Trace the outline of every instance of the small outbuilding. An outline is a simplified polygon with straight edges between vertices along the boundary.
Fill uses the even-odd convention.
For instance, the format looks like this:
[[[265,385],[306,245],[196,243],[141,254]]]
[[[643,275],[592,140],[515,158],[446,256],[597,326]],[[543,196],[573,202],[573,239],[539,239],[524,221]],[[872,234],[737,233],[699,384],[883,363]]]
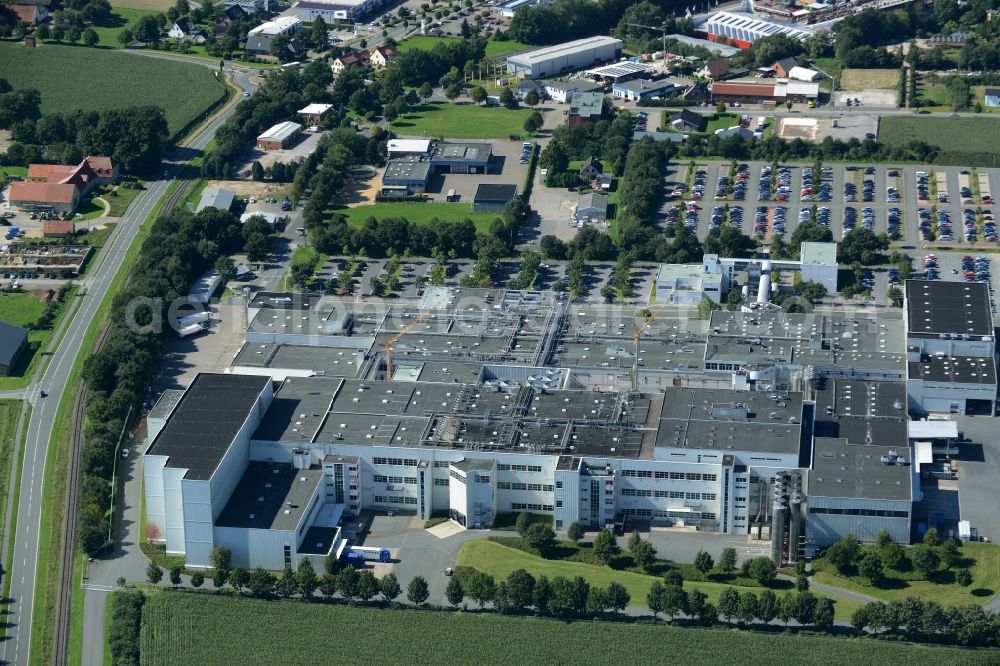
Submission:
[[[21,355],[28,347],[28,330],[5,322],[0,321],[0,376],[6,376],[11,373]]]
[[[295,122],[287,121],[273,126],[257,137],[256,147],[262,150],[280,150],[285,148],[294,143],[301,134],[303,126]]]

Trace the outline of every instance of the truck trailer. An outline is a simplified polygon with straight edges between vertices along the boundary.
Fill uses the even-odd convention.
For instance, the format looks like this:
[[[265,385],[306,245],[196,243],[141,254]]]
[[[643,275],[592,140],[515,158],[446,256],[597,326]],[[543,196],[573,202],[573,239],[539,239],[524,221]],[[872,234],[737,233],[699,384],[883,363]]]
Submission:
[[[349,551],[363,557],[366,561],[390,562],[390,553],[388,548],[376,547],[351,546]]]
[[[208,322],[198,322],[200,323],[195,323],[184,326],[178,329],[178,336],[181,338],[185,338],[203,331],[207,330],[208,326]]]

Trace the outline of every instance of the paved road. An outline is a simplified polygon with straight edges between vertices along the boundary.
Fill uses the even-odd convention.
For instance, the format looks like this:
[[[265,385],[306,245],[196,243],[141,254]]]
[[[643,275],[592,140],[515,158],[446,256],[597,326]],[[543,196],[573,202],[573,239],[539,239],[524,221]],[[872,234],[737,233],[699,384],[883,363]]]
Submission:
[[[231,108],[202,130],[185,152],[177,152],[166,161],[166,170],[164,179],[151,181],[148,189],[139,195],[116,227],[111,240],[99,259],[100,265],[87,278],[81,306],[67,327],[65,335],[40,380],[25,391],[25,396],[33,405],[32,417],[27,430],[16,532],[11,580],[7,638],[0,651],[0,661],[11,664],[31,664],[30,645],[30,629],[32,622],[38,551],[38,535],[41,529],[42,482],[58,403],[70,381],[70,374],[74,361],[83,351],[84,337],[126,256],[143,223],[191,155],[190,149],[200,150],[206,146],[218,128],[231,113]],[[237,84],[244,89],[253,88],[249,81],[249,73],[241,72],[236,75]],[[42,388],[50,395],[50,399],[40,399],[39,392]],[[100,627],[99,641],[103,642],[103,627]],[[216,64],[202,62],[206,67]]]

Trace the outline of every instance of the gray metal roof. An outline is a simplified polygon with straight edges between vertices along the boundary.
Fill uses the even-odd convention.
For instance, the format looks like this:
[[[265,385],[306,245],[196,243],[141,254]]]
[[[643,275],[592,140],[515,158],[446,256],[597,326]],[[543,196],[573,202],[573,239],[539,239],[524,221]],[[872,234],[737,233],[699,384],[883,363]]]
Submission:
[[[270,377],[229,374],[199,373],[188,388],[180,402],[173,410],[166,424],[148,449],[147,454],[167,456],[167,467],[187,469],[186,479],[209,480],[219,463],[248,417],[257,398],[271,383]]]
[[[323,478],[323,470],[319,466],[308,469],[295,469],[290,465],[251,461],[216,522],[216,526],[290,531],[297,527],[317,487]]]
[[[608,195],[601,194],[596,192],[591,192],[586,194],[580,195],[578,203],[578,210],[593,209],[606,213],[609,199]]]
[[[0,364],[9,366],[13,364],[14,358],[27,337],[28,332],[26,329],[4,322],[0,321]]]
[[[948,357],[932,355],[918,362],[909,362],[908,367],[908,378],[929,381],[986,385],[993,385],[997,383],[996,367],[993,358],[963,357]]]
[[[235,192],[222,188],[209,188],[204,190],[195,212],[199,212],[207,207],[214,207],[223,210],[230,210],[235,199]]]
[[[905,286],[907,307],[908,335],[919,337],[937,337],[944,335],[992,336],[994,331],[987,283],[974,283],[943,281],[907,280]]]

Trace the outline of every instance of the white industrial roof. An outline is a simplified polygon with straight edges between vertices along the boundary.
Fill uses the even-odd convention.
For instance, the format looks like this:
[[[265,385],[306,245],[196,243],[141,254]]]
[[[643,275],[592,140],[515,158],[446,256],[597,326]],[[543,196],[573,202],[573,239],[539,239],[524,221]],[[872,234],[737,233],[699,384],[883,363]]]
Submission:
[[[287,121],[273,126],[263,133],[258,136],[258,140],[269,140],[282,141],[286,139],[296,132],[302,130],[302,125],[291,121]]]
[[[259,217],[265,220],[270,226],[276,225],[277,217],[275,213],[264,211],[247,211],[241,215],[240,220],[241,223],[246,223],[250,218]]]
[[[753,16],[737,14],[729,12],[718,12],[707,19],[703,27],[708,33],[717,34],[716,30],[727,26],[731,28],[751,33],[757,38],[779,34],[784,34],[792,38],[804,39],[813,33],[790,25],[776,23],[760,19]]]
[[[645,63],[626,61],[611,64],[596,68],[586,70],[587,74],[592,76],[611,77],[617,78],[622,76],[648,71],[651,66]]]
[[[297,113],[301,115],[320,115],[324,114],[334,107],[330,104],[312,103],[301,109]]]
[[[387,151],[390,153],[396,152],[413,153],[427,153],[430,149],[430,140],[426,139],[390,139],[387,144]]]
[[[801,243],[800,250],[801,264],[804,266],[808,265],[827,266],[837,266],[836,251],[838,246],[833,242],[819,242],[807,241]]]
[[[788,73],[788,78],[801,81],[812,81],[822,76],[820,72],[805,67],[795,66]]]
[[[293,26],[302,23],[298,17],[290,16],[281,16],[273,20],[266,22],[248,31],[249,35],[261,34],[270,35],[275,35],[283,33]]]
[[[958,437],[958,427],[956,422],[945,420],[928,420],[926,421],[911,421],[907,422],[908,430],[908,437],[911,439],[944,439],[949,438],[954,439]]]
[[[509,57],[508,61],[523,65],[528,65],[571,54],[575,52],[585,51],[595,48],[611,46],[619,48],[623,46],[622,40],[607,36],[595,36],[551,46]]]

